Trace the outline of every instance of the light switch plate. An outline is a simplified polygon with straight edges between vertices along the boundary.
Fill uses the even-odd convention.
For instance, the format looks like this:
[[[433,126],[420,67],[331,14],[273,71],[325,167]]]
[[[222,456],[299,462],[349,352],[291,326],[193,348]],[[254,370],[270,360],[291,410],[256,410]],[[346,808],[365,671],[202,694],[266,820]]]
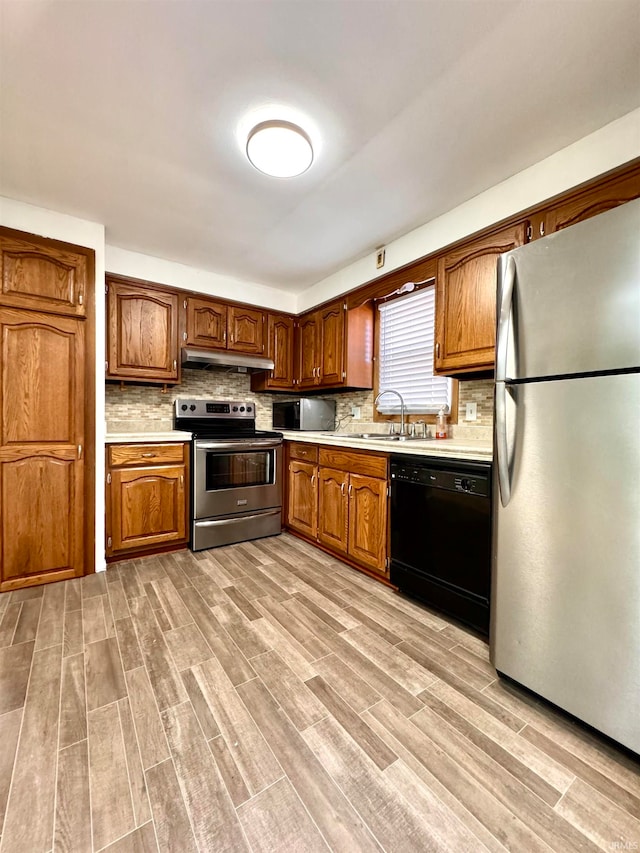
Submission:
[[[477,418],[477,402],[466,402],[465,420],[470,421],[475,421]]]

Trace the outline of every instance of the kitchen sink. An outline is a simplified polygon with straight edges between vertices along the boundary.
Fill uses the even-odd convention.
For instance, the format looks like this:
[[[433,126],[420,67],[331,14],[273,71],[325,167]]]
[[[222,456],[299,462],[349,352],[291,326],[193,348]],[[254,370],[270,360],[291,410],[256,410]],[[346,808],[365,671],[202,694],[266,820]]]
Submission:
[[[391,441],[403,441],[426,440],[431,440],[432,436],[422,437],[424,436],[415,436],[392,434],[368,433],[325,433],[325,435],[334,437],[358,439],[366,439],[374,441],[380,441],[384,442]]]

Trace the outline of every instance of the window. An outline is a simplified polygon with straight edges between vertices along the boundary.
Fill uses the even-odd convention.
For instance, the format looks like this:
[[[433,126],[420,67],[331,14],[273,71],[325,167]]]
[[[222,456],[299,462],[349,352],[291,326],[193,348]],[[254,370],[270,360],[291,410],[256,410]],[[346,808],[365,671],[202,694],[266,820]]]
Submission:
[[[435,285],[430,285],[415,293],[380,305],[379,362],[379,390],[392,389],[397,391],[403,396],[406,413],[423,414],[436,414],[444,404],[451,412],[452,402],[452,379],[433,375],[435,304]],[[400,400],[394,395],[389,394],[382,397],[377,405],[378,412],[387,415],[400,414]]]

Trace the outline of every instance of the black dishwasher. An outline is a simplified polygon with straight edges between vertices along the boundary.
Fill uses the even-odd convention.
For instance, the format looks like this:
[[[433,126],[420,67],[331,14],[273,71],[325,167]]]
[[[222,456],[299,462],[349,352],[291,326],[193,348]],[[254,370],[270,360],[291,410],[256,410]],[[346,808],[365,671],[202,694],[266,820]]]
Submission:
[[[390,551],[391,555],[390,580],[402,591],[486,634],[489,630],[489,616],[491,545],[491,463],[473,462],[427,457],[392,455],[391,462]]]

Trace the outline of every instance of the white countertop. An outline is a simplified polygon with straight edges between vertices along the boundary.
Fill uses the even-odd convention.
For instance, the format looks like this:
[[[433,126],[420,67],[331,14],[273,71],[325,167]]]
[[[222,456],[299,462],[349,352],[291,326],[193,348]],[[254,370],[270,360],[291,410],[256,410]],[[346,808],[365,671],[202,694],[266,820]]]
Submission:
[[[105,440],[107,444],[114,443],[149,443],[186,442],[191,441],[192,434],[188,432],[175,430],[152,432],[140,431],[124,433],[107,433]]]
[[[312,431],[292,431],[282,430],[285,440],[354,448],[360,450],[366,449],[397,454],[456,458],[474,461],[492,461],[492,442],[469,439],[442,439],[395,441],[355,438],[344,434],[338,435]]]

